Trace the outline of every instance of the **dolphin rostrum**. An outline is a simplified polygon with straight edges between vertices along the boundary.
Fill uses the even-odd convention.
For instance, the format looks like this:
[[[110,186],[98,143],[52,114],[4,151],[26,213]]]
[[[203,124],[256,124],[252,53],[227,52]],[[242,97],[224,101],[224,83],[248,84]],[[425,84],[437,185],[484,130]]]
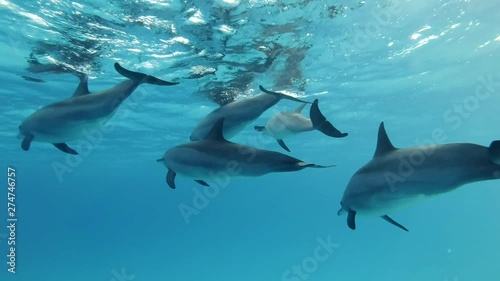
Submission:
[[[267,110],[279,102],[282,98],[303,103],[310,103],[281,93],[266,90],[263,86],[258,86],[263,93],[262,93],[253,97],[231,102],[216,109],[210,113],[203,119],[199,123],[190,136],[190,141],[202,140],[208,133],[217,121],[223,118],[225,119],[224,126],[224,137],[228,140],[245,128],[250,123],[255,120]]]
[[[301,112],[306,104],[302,104],[293,112],[280,112],[272,116],[267,122],[265,126],[254,126],[255,130],[266,134],[276,139],[279,145],[288,152],[291,152],[284,142],[285,138],[307,131],[317,130],[328,136],[336,138],[342,138],[347,136],[347,133],[342,133],[331,124],[320,111],[318,105],[318,98],[312,104],[310,110],[310,119],[302,115]]]
[[[205,186],[209,186],[206,180],[217,180],[221,177],[235,177],[239,176],[254,177],[276,172],[289,172],[301,170],[308,167],[317,168],[332,167],[336,165],[324,166],[307,163],[303,161],[278,152],[263,150],[231,142],[225,139],[223,135],[223,127],[224,119],[219,119],[203,140],[189,142],[169,149],[158,162],[162,162],[167,167],[168,171],[166,178],[167,184],[174,190],[176,186],[175,181],[176,174],[180,174],[193,179],[198,183]]]
[[[500,178],[500,141],[493,141],[489,147],[468,143],[457,143],[404,148],[395,148],[389,139],[382,122],[379,127],[377,147],[373,159],[357,171],[350,180],[344,193],[338,215],[347,214],[347,226],[352,229],[356,229],[355,218],[356,214],[379,216],[394,225],[404,230],[408,231],[405,227],[393,220],[387,214],[418,200],[452,191],[461,186],[470,183]]]
[[[52,143],[55,147],[64,152],[71,154],[79,154],[65,143],[83,137],[85,133],[98,128],[105,124],[114,114],[120,105],[140,84],[145,83],[163,86],[175,85],[178,82],[169,82],[144,74],[127,70],[115,62],[114,66],[117,72],[131,80],[122,82],[110,89],[101,92],[89,94],[87,79],[85,75],[80,76],[80,82],[76,90],[70,98],[43,107],[25,119],[19,127],[20,135],[23,140],[21,146],[24,151],[29,150],[32,141],[45,142]]]

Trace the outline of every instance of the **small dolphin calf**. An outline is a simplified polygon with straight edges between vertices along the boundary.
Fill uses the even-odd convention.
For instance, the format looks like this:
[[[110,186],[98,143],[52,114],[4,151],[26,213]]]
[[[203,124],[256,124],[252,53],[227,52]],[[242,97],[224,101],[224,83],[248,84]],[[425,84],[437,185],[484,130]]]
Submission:
[[[110,89],[97,93],[90,94],[88,87],[86,76],[82,76],[79,84],[72,97],[65,100],[48,105],[40,109],[25,119],[19,127],[20,135],[23,140],[21,146],[24,151],[29,150],[32,141],[45,142],[52,143],[55,147],[64,152],[71,154],[79,154],[65,143],[79,138],[103,125],[112,117],[120,105],[140,84],[145,83],[163,86],[175,85],[179,83],[164,81],[152,76],[127,70],[115,62],[114,66],[117,72],[130,79],[121,83]]]
[[[293,112],[281,112],[274,115],[269,119],[265,126],[256,126],[253,128],[257,131],[262,132],[276,139],[279,145],[288,152],[291,152],[282,139],[307,131],[317,130],[328,136],[336,138],[342,138],[347,136],[347,133],[342,133],[331,124],[320,111],[318,105],[318,99],[316,99],[311,106],[310,111],[310,119],[307,118],[300,113],[306,104],[302,104]]]
[[[386,133],[383,122],[379,127],[377,148],[373,159],[356,172],[352,177],[344,193],[338,216],[347,212],[347,223],[350,229],[356,229],[355,218],[357,214],[379,216],[394,225],[404,230],[408,231],[405,227],[393,220],[387,214],[417,200],[452,191],[461,186],[470,183],[500,178],[500,141],[493,141],[489,147],[467,143],[446,144],[398,149],[393,146]]]
[[[224,138],[229,139],[241,131],[250,123],[255,120],[267,110],[279,102],[282,98],[304,103],[310,103],[281,93],[269,91],[259,85],[260,90],[265,92],[256,96],[242,100],[234,101],[216,109],[209,114],[199,123],[190,136],[190,141],[202,140],[208,133],[217,121],[223,118],[225,119],[224,126]]]
[[[175,189],[175,178],[177,173],[191,178],[201,185],[208,186],[205,180],[216,180],[220,177],[230,177],[243,176],[254,177],[276,172],[289,172],[301,170],[308,167],[317,168],[333,167],[335,165],[329,166],[324,166],[307,163],[298,159],[277,152],[257,149],[227,141],[223,135],[223,125],[224,119],[221,119],[215,123],[212,129],[203,140],[190,142],[185,144],[174,147],[166,152],[162,158],[156,161],[164,163],[168,170],[166,181],[171,188]]]

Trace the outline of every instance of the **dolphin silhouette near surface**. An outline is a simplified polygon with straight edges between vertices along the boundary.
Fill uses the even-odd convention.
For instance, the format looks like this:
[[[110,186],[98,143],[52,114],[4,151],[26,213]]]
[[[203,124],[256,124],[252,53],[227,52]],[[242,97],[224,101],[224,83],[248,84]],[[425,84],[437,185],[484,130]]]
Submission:
[[[355,215],[370,215],[379,216],[390,223],[404,230],[409,230],[387,215],[418,200],[452,191],[466,184],[500,178],[500,141],[493,141],[489,147],[468,143],[456,143],[396,149],[390,141],[382,122],[379,127],[376,151],[372,160],[358,170],[351,178],[345,190],[338,215],[347,214],[347,226],[354,230],[356,226]]]
[[[21,146],[23,150],[28,151],[33,141],[51,143],[57,148],[65,153],[74,154],[79,154],[65,143],[79,138],[105,124],[114,114],[125,99],[129,97],[140,84],[145,83],[163,86],[168,86],[178,84],[177,82],[168,82],[142,73],[130,71],[115,63],[114,66],[117,72],[129,79],[120,83],[112,88],[101,92],[91,94],[88,89],[87,77],[83,75],[80,78],[80,83],[70,98],[43,107],[26,118],[19,127],[19,136],[23,139]]]
[[[318,98],[312,104],[310,110],[310,119],[300,113],[306,104],[302,104],[293,112],[280,112],[272,116],[267,122],[265,126],[254,126],[255,130],[263,133],[275,138],[280,146],[287,151],[290,152],[290,150],[285,143],[284,139],[303,132],[317,130],[328,136],[336,138],[342,138],[347,136],[347,133],[342,133],[331,124],[325,117],[320,110],[318,104]]]
[[[205,186],[210,186],[206,181],[212,180],[217,181],[222,177],[225,179],[238,176],[255,177],[276,172],[288,172],[297,171],[307,168],[325,168],[334,166],[324,166],[308,163],[278,152],[263,150],[231,142],[225,139],[223,135],[224,119],[220,119],[214,125],[204,139],[190,142],[171,148],[157,161],[162,163],[167,167],[168,171],[166,178],[166,182],[172,189],[176,189],[175,180],[176,175],[180,174],[193,179],[198,183]]]
[[[202,140],[210,131],[216,122],[222,118],[224,118],[224,126],[223,130],[225,139],[229,139],[244,129],[247,125],[255,120],[267,110],[276,104],[282,99],[286,99],[303,103],[310,103],[282,93],[270,91],[261,86],[258,86],[263,93],[262,93],[253,97],[231,102],[216,109],[210,113],[203,119],[199,123],[190,136],[190,141]]]

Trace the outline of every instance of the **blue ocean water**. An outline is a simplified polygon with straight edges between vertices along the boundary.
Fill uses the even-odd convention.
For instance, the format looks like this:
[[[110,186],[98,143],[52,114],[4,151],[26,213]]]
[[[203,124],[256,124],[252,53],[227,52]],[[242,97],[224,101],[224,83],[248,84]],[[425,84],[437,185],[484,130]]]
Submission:
[[[399,148],[434,142],[433,131],[442,129],[446,143],[467,142],[485,145],[500,137],[498,107],[500,103],[500,47],[500,4],[496,1],[421,1],[399,0],[371,1],[319,1],[235,0],[199,1],[142,0],[128,1],[0,1],[0,23],[1,129],[2,164],[6,179],[8,167],[16,169],[16,273],[9,272],[8,186],[4,184],[0,199],[0,280],[102,280],[106,281],[155,280],[321,280],[500,281],[500,256],[499,189],[497,181],[473,183],[394,213],[392,217],[410,229],[406,233],[378,218],[358,216],[358,228],[353,232],[337,214],[344,189],[353,173],[373,157],[378,125],[383,120],[391,140]],[[310,100],[318,98],[323,112],[331,122],[350,135],[342,139],[329,138],[314,130],[287,140],[292,156],[314,163],[338,165],[329,169],[307,169],[292,173],[276,173],[256,178],[234,178],[213,194],[191,180],[178,176],[175,191],[165,185],[166,168],[155,161],[169,148],[187,141],[198,121],[221,104],[258,94],[258,85]],[[49,144],[34,142],[28,152],[21,150],[17,129],[22,120],[41,106],[70,97],[79,82],[74,72],[88,73],[90,91],[105,90],[124,80],[112,67],[118,61],[126,68],[181,82],[178,86],[164,87],[141,85],[109,122],[112,131],[68,144],[81,152],[79,157],[70,157]],[[292,111],[299,105],[286,99],[268,111],[232,140],[260,148],[283,152],[274,140],[260,136],[252,126],[261,125],[277,111]]]

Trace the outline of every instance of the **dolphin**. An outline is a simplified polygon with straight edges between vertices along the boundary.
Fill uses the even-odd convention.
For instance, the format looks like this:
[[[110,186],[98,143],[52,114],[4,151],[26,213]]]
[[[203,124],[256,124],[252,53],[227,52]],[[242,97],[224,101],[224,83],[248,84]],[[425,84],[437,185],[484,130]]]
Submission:
[[[206,180],[216,180],[226,179],[239,176],[250,177],[255,177],[275,172],[289,172],[301,170],[305,168],[322,168],[333,167],[336,165],[324,166],[311,164],[278,152],[263,150],[231,142],[225,139],[223,135],[224,119],[219,119],[214,125],[208,134],[202,140],[189,142],[169,149],[157,162],[161,162],[167,167],[168,171],[166,178],[166,182],[172,189],[176,189],[175,180],[176,175],[180,174],[193,179],[198,183],[205,186],[209,186]]]
[[[356,214],[379,216],[390,223],[408,232],[408,229],[386,215],[419,200],[449,192],[469,183],[496,179],[500,179],[500,141],[493,141],[489,147],[468,143],[458,143],[402,148],[395,148],[390,141],[382,121],[379,128],[377,146],[373,159],[357,171],[350,180],[345,190],[338,215],[347,214],[347,224],[353,231],[356,227],[355,220]]]
[[[302,104],[293,112],[280,112],[272,116],[267,122],[265,126],[254,126],[255,130],[266,134],[276,139],[279,145],[288,152],[291,152],[284,142],[285,138],[304,132],[315,130],[317,130],[328,136],[336,138],[342,138],[347,136],[347,133],[342,133],[331,124],[320,111],[318,105],[318,98],[312,104],[310,110],[310,119],[305,117],[300,113],[306,104]]]
[[[225,118],[224,127],[224,138],[229,139],[241,131],[250,123],[255,120],[267,110],[279,102],[282,98],[303,103],[311,103],[281,93],[270,91],[261,86],[258,86],[263,93],[250,98],[231,102],[216,109],[210,113],[203,119],[199,123],[190,136],[190,141],[202,140],[212,128],[216,122],[222,118]]]
[[[128,78],[129,80],[122,82],[110,89],[101,92],[90,94],[88,89],[87,76],[81,74],[79,85],[70,98],[43,107],[26,118],[19,127],[19,137],[23,139],[21,146],[23,150],[28,151],[32,141],[45,142],[51,143],[57,148],[65,153],[74,154],[79,154],[65,143],[83,137],[85,134],[102,126],[113,116],[122,102],[133,93],[133,92],[140,84],[145,83],[163,86],[168,86],[178,84],[178,82],[169,82],[144,74],[127,70],[115,62],[114,67],[118,73]]]

